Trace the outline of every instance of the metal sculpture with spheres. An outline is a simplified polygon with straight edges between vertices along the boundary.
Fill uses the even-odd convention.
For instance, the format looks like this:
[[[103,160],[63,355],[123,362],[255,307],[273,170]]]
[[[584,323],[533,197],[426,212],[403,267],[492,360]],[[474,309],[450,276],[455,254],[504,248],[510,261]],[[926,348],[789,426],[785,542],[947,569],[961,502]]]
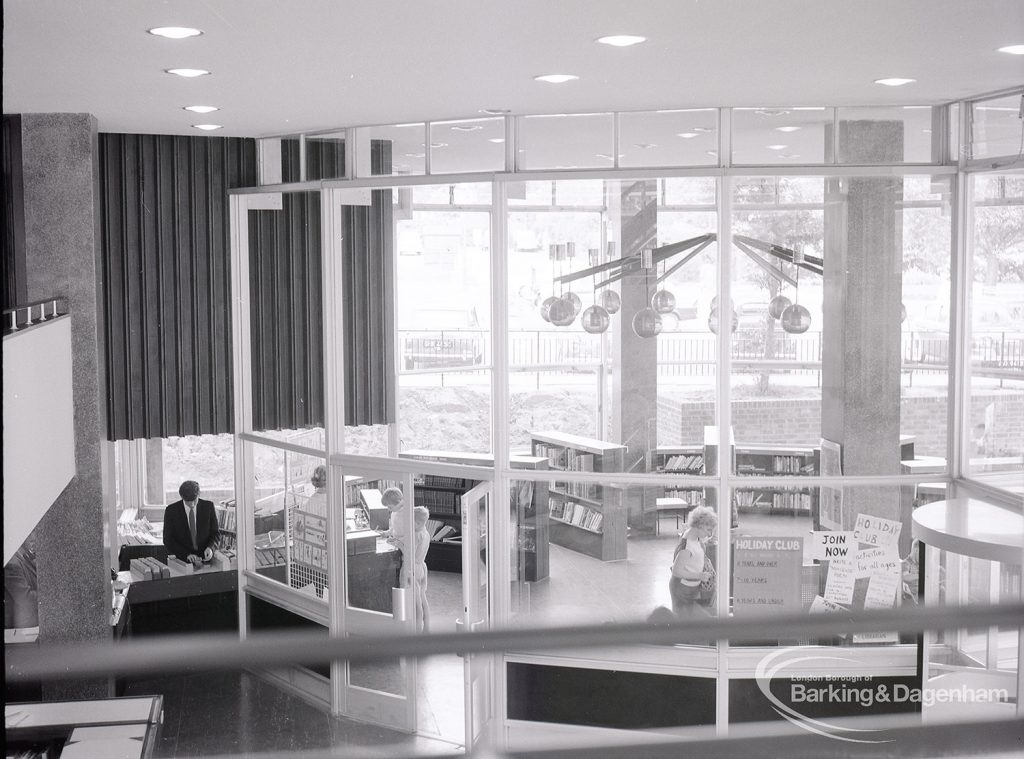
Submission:
[[[586,332],[592,334],[598,334],[606,332],[610,324],[610,316],[606,309],[599,305],[592,305],[583,311],[580,317],[581,325]]]
[[[658,314],[666,314],[674,311],[676,304],[676,299],[673,293],[667,290],[662,289],[655,292],[651,299],[651,306]]]

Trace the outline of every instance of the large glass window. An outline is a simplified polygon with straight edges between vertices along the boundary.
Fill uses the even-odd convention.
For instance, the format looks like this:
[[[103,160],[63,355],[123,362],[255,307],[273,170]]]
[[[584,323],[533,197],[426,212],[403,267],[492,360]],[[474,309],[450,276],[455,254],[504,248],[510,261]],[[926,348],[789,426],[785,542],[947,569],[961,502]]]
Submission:
[[[968,460],[970,472],[996,485],[1020,493],[1024,486],[1024,305],[1024,173],[972,175],[973,198],[972,217],[973,276],[971,286],[970,327],[970,384]]]

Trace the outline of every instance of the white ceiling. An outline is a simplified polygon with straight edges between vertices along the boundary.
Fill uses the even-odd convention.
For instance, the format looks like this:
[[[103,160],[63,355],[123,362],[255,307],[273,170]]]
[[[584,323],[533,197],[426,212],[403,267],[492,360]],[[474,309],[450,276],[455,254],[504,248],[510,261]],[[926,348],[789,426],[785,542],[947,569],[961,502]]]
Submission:
[[[506,108],[521,114],[730,106],[935,104],[1024,84],[1024,57],[995,52],[999,46],[1024,43],[1023,0],[605,0],[291,0],[6,0],[4,7],[4,112],[90,112],[98,118],[100,131],[199,134],[189,125],[208,121],[225,125],[218,135],[264,136],[345,126],[473,116],[482,108]],[[201,37],[177,41],[147,35],[148,27],[188,25],[204,30]],[[594,44],[595,37],[617,33],[646,35],[648,42],[630,49]],[[207,68],[213,76],[185,80],[162,72],[173,67]],[[576,73],[580,80],[561,85],[538,83],[532,77],[546,73]],[[918,80],[898,89],[873,84],[874,79],[897,76]],[[181,109],[188,104],[219,105],[220,112],[198,117]]]

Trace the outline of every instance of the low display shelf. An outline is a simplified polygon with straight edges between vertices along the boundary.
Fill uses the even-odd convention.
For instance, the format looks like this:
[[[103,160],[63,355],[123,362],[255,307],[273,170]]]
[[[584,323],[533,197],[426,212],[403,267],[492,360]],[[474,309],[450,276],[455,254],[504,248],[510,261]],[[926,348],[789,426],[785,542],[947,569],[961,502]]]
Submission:
[[[550,513],[550,538],[553,543],[605,561],[626,559],[626,521],[620,490],[614,486],[595,483],[555,482],[550,489],[548,501]],[[551,431],[532,432],[531,445],[533,455],[547,459],[550,467],[568,472],[622,472],[626,447],[620,445],[574,435]]]

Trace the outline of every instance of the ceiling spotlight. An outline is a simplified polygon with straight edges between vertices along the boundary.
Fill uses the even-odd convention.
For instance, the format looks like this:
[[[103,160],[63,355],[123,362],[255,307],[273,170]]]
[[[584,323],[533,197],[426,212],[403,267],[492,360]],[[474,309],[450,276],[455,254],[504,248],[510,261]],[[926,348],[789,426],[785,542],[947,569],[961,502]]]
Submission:
[[[1016,55],[1024,55],[1024,44],[1018,44],[1014,45],[1011,45],[998,48],[998,52],[1001,52]]]
[[[505,115],[511,113],[510,109],[488,108],[484,108],[479,110],[480,113],[488,115],[496,116]]]
[[[634,147],[641,149],[651,149],[657,147],[657,145],[652,143],[634,143]]]
[[[801,129],[801,127],[795,126],[782,126],[780,127],[775,127],[776,131],[779,131],[788,133],[797,131]]]
[[[789,114],[790,110],[776,109],[756,109],[755,113],[762,116],[770,117],[774,117]]]
[[[147,30],[152,35],[164,37],[170,39],[182,39],[201,35],[203,32],[199,29],[184,27],[160,27]]]
[[[686,139],[690,139],[698,136],[698,132],[684,132],[682,133],[678,133],[677,136]]]
[[[483,125],[455,125],[451,127],[452,130],[466,132],[478,131],[483,129]]]
[[[782,153],[780,154],[782,158],[790,159],[799,158],[801,154],[786,153]]]
[[[550,83],[557,84],[579,79],[579,76],[568,74],[550,74],[548,75],[541,75],[533,77],[535,80]]]
[[[693,132],[704,133],[710,133],[714,131],[714,129],[709,127],[698,126],[693,128]]]
[[[908,78],[901,78],[896,77],[892,78],[887,78],[876,80],[874,80],[874,83],[887,86],[894,87],[900,86],[916,82],[916,79]]]
[[[775,151],[780,151],[785,149],[789,146],[780,144],[776,144],[772,145],[766,145],[767,149]]]
[[[201,69],[179,68],[172,69],[166,69],[165,73],[171,74],[187,78],[192,78],[210,74],[211,72]]]
[[[718,154],[717,151],[711,150],[707,151],[706,150],[706,154],[713,157],[717,157]]]
[[[416,158],[423,158],[425,157],[425,153],[404,153],[405,157]]]
[[[449,143],[439,142],[431,142],[430,145],[431,148],[440,148],[447,147]],[[421,143],[422,146],[426,147],[425,143]]]
[[[613,35],[601,37],[595,40],[598,43],[605,44],[617,47],[626,47],[641,43],[646,41],[646,37],[633,35]]]
[[[213,112],[219,110],[219,108],[213,106],[196,105],[190,106],[183,107],[183,109],[191,112],[203,114]]]
[[[216,124],[194,124],[193,127],[202,130],[207,131],[211,131],[223,128],[222,125]]]

